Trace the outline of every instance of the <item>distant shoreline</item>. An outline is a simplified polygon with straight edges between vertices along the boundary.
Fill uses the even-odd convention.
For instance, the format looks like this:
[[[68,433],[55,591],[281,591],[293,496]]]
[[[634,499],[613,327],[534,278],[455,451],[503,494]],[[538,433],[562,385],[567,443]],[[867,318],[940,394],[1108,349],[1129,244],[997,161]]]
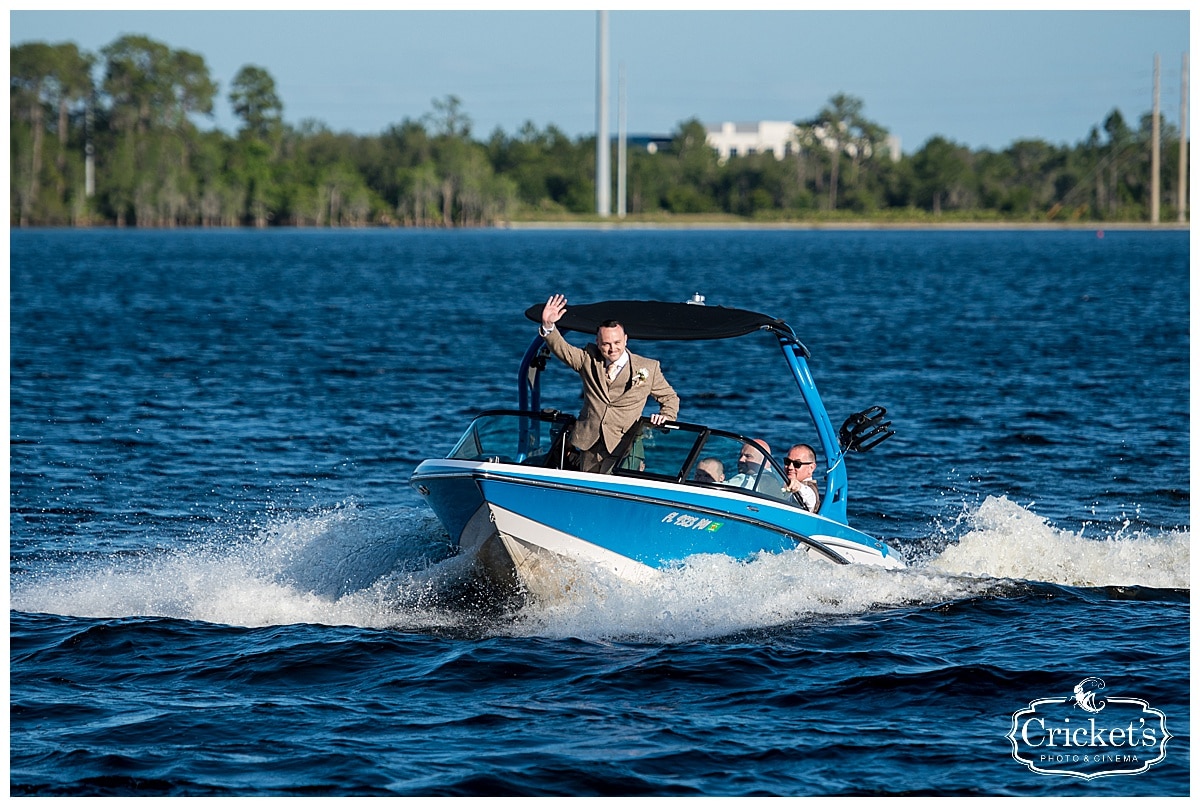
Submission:
[[[63,230],[166,231],[174,229],[197,229],[209,231],[249,231],[279,229],[342,232],[354,230],[370,231],[383,229],[445,231],[494,230],[552,231],[557,230],[611,230],[615,231],[668,230],[814,231],[1093,231],[1097,233],[1127,231],[1190,231],[1190,223],[1168,222],[1153,224],[1146,222],[1074,223],[1034,222],[883,222],[873,221],[805,222],[687,221],[647,221],[590,218],[575,220],[531,221],[506,221],[466,227],[414,227],[376,224],[361,227],[343,226],[294,226],[259,228],[244,226],[169,227],[121,227],[108,223],[63,226],[37,225],[26,227],[10,226],[10,232],[29,230]]]
[[[858,231],[877,230],[1013,230],[1130,231],[1190,231],[1190,223],[1173,222],[1156,224],[1135,222],[1091,223],[1014,222],[954,222],[940,223],[918,222],[679,222],[597,221],[528,221],[496,223],[493,229],[532,230],[562,230],[571,229],[616,230],[832,230]]]

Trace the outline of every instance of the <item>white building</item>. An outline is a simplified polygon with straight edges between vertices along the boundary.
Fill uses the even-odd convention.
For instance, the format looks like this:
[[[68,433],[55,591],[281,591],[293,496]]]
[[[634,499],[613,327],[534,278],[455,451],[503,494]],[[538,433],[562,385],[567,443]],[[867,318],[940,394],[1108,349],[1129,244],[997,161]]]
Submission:
[[[771,153],[777,160],[798,152],[800,147],[797,128],[794,122],[786,121],[724,122],[717,124],[705,124],[707,144],[716,150],[721,163],[732,157]],[[898,161],[901,155],[900,140],[890,134],[887,139],[888,150],[893,161]],[[835,148],[835,142],[830,138],[825,141],[828,148]]]
[[[795,123],[787,121],[760,121],[749,123],[726,122],[705,125],[707,143],[716,150],[722,162],[732,157],[771,153],[778,159],[797,152],[799,148]]]

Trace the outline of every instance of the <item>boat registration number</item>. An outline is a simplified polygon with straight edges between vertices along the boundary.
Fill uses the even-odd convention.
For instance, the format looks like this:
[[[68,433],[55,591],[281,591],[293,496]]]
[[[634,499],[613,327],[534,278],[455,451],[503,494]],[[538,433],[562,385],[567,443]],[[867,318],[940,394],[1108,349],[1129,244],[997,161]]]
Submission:
[[[662,523],[667,523],[682,528],[713,532],[719,530],[723,524],[723,522],[679,512],[673,510],[662,519]]]

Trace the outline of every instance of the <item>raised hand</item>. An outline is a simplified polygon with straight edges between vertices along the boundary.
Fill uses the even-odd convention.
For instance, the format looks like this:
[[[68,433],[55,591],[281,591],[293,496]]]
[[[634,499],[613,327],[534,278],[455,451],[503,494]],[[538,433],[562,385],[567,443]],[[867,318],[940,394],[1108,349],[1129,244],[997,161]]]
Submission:
[[[561,294],[554,294],[548,300],[542,312],[542,325],[545,330],[549,330],[566,312],[566,297]]]

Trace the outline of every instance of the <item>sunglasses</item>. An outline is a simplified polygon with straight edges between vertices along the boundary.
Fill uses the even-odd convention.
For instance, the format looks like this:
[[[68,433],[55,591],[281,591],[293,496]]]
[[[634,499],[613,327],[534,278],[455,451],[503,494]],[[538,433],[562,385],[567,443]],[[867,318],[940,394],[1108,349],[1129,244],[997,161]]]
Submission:
[[[815,461],[802,461],[788,458],[784,460],[784,465],[787,466],[799,468],[808,465],[816,465]]]

